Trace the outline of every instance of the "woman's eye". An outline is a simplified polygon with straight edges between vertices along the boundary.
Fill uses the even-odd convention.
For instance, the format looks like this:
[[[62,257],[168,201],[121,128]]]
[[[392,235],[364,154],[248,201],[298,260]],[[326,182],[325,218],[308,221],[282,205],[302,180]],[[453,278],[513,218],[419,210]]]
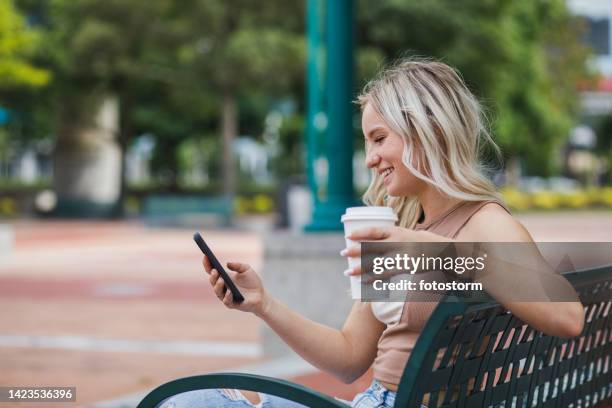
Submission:
[[[377,144],[382,142],[385,138],[385,136],[380,136],[382,137],[378,137],[374,139],[374,142],[377,143]]]

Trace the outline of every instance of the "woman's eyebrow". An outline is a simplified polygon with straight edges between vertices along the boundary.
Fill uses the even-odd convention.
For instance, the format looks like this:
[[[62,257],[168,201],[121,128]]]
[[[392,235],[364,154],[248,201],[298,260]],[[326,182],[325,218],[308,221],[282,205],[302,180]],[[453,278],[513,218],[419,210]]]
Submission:
[[[376,131],[380,130],[384,130],[384,127],[380,125],[377,125],[372,128],[365,137],[367,140],[367,138],[371,138]]]

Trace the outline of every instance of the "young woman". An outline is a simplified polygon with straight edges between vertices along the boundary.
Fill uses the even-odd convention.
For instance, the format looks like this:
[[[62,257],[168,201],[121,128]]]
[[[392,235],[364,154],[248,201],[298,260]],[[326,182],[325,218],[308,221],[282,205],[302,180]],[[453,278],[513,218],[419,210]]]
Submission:
[[[406,60],[386,70],[366,86],[358,100],[362,111],[362,128],[366,145],[366,162],[374,176],[364,198],[365,204],[390,206],[399,217],[397,227],[368,229],[355,232],[350,238],[359,241],[423,242],[452,240],[474,242],[533,242],[530,234],[509,212],[498,196],[493,185],[482,173],[478,153],[485,144],[496,148],[484,125],[479,103],[454,69],[442,63],[428,60]],[[342,330],[338,330],[316,323],[297,314],[266,292],[258,275],[248,264],[228,262],[229,272],[245,297],[244,303],[233,304],[231,294],[205,257],[203,264],[215,293],[227,307],[256,314],[303,358],[315,366],[348,383],[352,382],[373,366],[374,382],[350,403],[352,407],[392,407],[403,368],[420,331],[436,306],[435,302],[355,302]],[[567,337],[580,335],[584,321],[584,309],[579,302],[544,303],[506,302],[505,306],[521,319],[535,328],[552,335]],[[182,394],[170,400],[175,408],[202,406],[251,406],[258,403],[265,407],[298,407],[302,405],[271,396],[233,390],[206,390]],[[347,248],[342,255],[359,256],[360,248]],[[361,274],[359,267],[344,274]]]

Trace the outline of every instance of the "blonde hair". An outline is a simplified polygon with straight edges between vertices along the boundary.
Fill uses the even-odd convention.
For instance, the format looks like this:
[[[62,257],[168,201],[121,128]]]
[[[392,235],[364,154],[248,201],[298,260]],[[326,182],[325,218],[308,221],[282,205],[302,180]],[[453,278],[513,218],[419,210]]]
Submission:
[[[392,131],[402,136],[405,142],[402,160],[405,166],[418,178],[434,186],[446,195],[466,201],[477,201],[500,198],[493,184],[483,173],[484,168],[479,159],[482,149],[489,146],[499,159],[499,150],[487,130],[482,109],[477,99],[469,90],[457,72],[448,65],[434,60],[412,58],[404,60],[384,70],[374,79],[366,85],[358,100],[362,110],[369,103]],[[398,226],[413,228],[421,215],[422,209],[416,197],[407,196],[387,198],[382,177],[373,170],[372,180],[362,199],[368,205],[385,205],[391,207],[398,216]]]

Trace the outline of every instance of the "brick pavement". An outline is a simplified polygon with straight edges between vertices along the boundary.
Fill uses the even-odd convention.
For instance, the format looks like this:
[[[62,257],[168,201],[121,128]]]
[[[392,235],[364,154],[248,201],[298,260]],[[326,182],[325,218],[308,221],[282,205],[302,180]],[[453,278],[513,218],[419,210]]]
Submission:
[[[78,405],[84,405],[147,389],[173,378],[255,363],[262,359],[257,354],[245,356],[230,347],[216,347],[229,342],[251,348],[259,348],[258,320],[250,315],[225,309],[217,300],[205,279],[200,265],[201,257],[191,239],[192,230],[148,229],[134,223],[32,221],[14,223],[15,245],[11,258],[0,266],[0,340],[10,345],[0,347],[0,358],[3,368],[0,372],[0,385],[77,385]],[[209,231],[206,237],[222,259],[240,259],[259,267],[261,260],[261,242],[255,234],[241,232]],[[147,351],[151,340],[168,342],[168,349],[176,341],[197,342],[193,355],[172,352]],[[16,336],[29,336],[17,347],[10,347]],[[112,341],[125,342],[121,347],[112,348]],[[207,355],[197,354],[203,349],[211,349]],[[140,345],[142,350],[130,350]]]
[[[0,385],[77,385],[78,402],[69,406],[85,405],[143,391],[172,378],[264,362],[257,354],[246,355],[214,347],[219,344],[234,343],[256,348],[259,343],[258,320],[251,315],[227,310],[219,304],[202,276],[199,253],[191,241],[191,230],[149,229],[133,222],[97,222],[22,221],[14,223],[16,241],[12,256],[0,266],[0,345],[5,340],[7,345],[0,346]],[[537,241],[612,241],[612,212],[588,213],[527,214],[519,216]],[[205,231],[208,241],[221,259],[239,259],[260,268],[262,259],[261,239],[257,234],[237,231]],[[295,381],[347,399],[369,383],[370,373],[349,387],[325,374],[313,372],[293,377]],[[193,355],[180,353],[171,347],[182,341],[195,342]],[[149,349],[151,340],[167,343],[167,353]],[[115,347],[106,347],[114,340],[125,342]],[[0,408],[12,405],[0,402]],[[141,350],[130,350],[135,344]]]

